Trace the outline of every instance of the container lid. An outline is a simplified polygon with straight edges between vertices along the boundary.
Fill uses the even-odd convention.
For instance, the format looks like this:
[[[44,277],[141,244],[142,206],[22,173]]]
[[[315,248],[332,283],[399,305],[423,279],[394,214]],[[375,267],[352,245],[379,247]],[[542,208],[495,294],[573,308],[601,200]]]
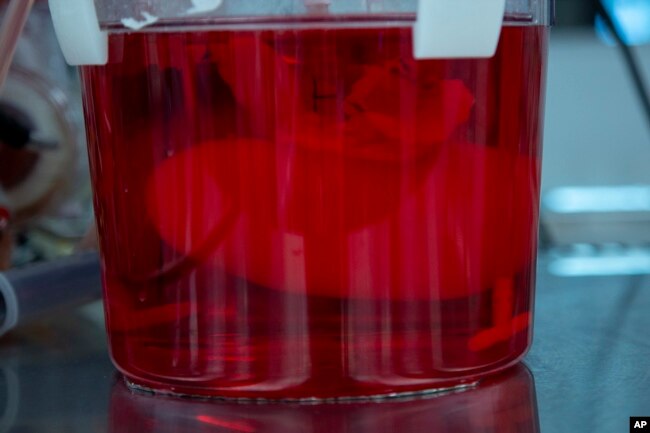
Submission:
[[[254,29],[264,26],[286,27],[288,21],[304,26],[339,26],[361,21],[372,22],[376,25],[390,25],[392,18],[414,27],[414,57],[419,58],[490,57],[494,54],[504,18],[506,23],[547,24],[551,0],[272,0],[49,0],[56,33],[67,61],[74,65],[104,64],[108,61],[107,32],[154,31],[187,28],[195,29],[203,25]]]

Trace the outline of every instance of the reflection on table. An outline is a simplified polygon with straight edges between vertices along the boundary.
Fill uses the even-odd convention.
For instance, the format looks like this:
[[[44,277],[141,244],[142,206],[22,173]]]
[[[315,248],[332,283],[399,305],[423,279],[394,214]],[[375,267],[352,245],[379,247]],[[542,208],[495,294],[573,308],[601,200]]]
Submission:
[[[186,433],[218,432],[311,433],[321,432],[334,433],[343,432],[366,433],[399,432],[426,432],[539,433],[539,428],[534,381],[532,375],[524,365],[520,365],[502,374],[484,381],[478,387],[460,392],[414,399],[398,399],[379,401],[312,404],[282,403],[247,403],[220,401],[197,400],[139,393],[128,388],[121,379],[116,380],[111,392],[109,427],[110,433]]]

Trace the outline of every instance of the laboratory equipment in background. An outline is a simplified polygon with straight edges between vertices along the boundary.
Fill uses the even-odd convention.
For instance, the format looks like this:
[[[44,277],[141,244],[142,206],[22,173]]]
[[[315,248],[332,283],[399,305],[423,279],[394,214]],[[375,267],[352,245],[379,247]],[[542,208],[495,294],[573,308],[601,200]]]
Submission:
[[[561,277],[647,275],[650,271],[650,110],[650,51],[649,38],[650,3],[643,0],[601,0],[592,2],[583,2],[590,14],[585,27],[557,28],[549,60],[549,81],[545,133],[544,172],[542,190],[542,242],[544,253],[549,257],[549,272]]]
[[[28,1],[14,0],[10,2],[0,2],[0,56],[2,60],[0,67],[0,271],[10,269],[0,273],[0,336],[16,327],[44,317],[50,314],[98,299],[100,295],[99,264],[96,252],[79,253],[66,258],[58,257],[69,254],[88,227],[88,214],[83,222],[71,217],[78,217],[83,206],[83,190],[88,191],[85,162],[80,162],[81,136],[80,122],[76,121],[68,98],[77,83],[64,61],[54,40],[49,12],[45,3]],[[33,237],[45,231],[49,236],[41,236],[41,244],[34,244]],[[44,259],[46,263],[25,266],[25,263]]]
[[[2,231],[4,241],[0,249],[8,258],[0,266],[13,267],[70,254],[92,222],[92,210],[78,80],[74,70],[66,65],[55,38],[47,2],[36,0],[20,37],[7,79],[0,93],[0,187],[3,191],[4,200],[0,200],[0,207],[4,204],[10,216],[8,225]],[[9,1],[0,1],[0,20],[7,13]]]

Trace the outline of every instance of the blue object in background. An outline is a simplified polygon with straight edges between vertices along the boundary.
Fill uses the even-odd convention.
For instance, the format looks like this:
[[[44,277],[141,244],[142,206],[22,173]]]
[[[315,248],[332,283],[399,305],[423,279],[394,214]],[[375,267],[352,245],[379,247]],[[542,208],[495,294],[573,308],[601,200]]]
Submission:
[[[622,35],[624,41],[629,45],[639,45],[650,43],[650,0],[602,0],[604,6],[609,12]],[[597,15],[595,25],[597,34],[606,44],[615,45],[615,40],[601,18]]]

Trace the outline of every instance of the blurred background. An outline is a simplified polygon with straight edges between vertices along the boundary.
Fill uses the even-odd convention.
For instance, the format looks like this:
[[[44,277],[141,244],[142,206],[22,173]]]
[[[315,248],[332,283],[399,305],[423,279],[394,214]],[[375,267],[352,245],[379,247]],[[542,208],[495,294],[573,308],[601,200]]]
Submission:
[[[79,86],[75,70],[67,66],[58,47],[46,1],[36,0],[21,36],[4,86],[0,91],[0,219],[8,219],[4,223],[0,221],[0,234],[4,240],[0,244],[0,268],[22,266],[32,262],[46,260],[69,254],[86,231],[92,219],[92,209]],[[9,1],[0,0],[0,17],[6,13]]]
[[[543,251],[561,260],[551,269],[558,272],[587,272],[590,266],[603,270],[602,259],[612,272],[650,273],[650,155],[650,108],[643,106],[639,84],[633,80],[632,70],[622,50],[598,13],[596,0],[556,0],[556,25],[552,32],[549,62],[543,171],[541,246]],[[36,0],[20,42],[6,84],[0,94],[0,130],[8,131],[7,122],[27,126],[31,131],[30,144],[22,147],[11,142],[15,137],[0,136],[0,233],[5,233],[0,241],[0,268],[14,267],[69,254],[87,231],[92,220],[92,211],[79,87],[75,70],[65,65],[53,32],[46,1]],[[601,0],[625,42],[631,48],[641,82],[650,82],[650,0]],[[564,255],[583,258],[582,269],[565,269]],[[0,0],[0,17],[10,2]]]
[[[598,14],[595,0],[556,0],[556,24],[552,32],[548,67],[540,238],[540,274],[553,277],[552,284],[564,290],[559,278],[586,277],[590,291],[599,284],[590,277],[644,276],[650,274],[650,113],[643,102],[643,83],[650,83],[650,0],[603,0],[603,4],[630,50],[627,55]],[[4,88],[0,89],[0,270],[13,269],[70,255],[76,249],[92,225],[92,210],[79,85],[75,70],[65,64],[54,36],[46,0],[36,0],[22,35]],[[106,357],[103,336],[103,316],[100,302],[94,303],[65,323],[65,331],[49,331],[45,325],[28,335],[37,342],[27,346],[27,334],[3,337],[0,368],[27,372],[21,375],[24,396],[24,431],[35,431],[33,413],[38,413],[51,431],[102,431],[109,390],[97,390],[96,377],[113,374]],[[73,387],[79,395],[98,395],[97,399],[51,399],[55,389]],[[531,356],[534,364],[537,352],[556,349],[543,334]],[[84,411],[93,421],[66,419],[66,411]],[[65,350],[78,351],[79,365],[62,361]],[[542,407],[554,394],[542,384],[540,396]],[[10,393],[0,394],[0,407],[10,407]],[[4,427],[14,421],[5,415],[0,421],[0,431],[10,431]],[[0,390],[11,381],[12,375],[0,376]],[[0,0],[0,18],[6,11],[8,1]],[[29,140],[21,139],[19,132],[29,130]],[[551,370],[544,363],[541,375]],[[601,292],[616,293],[610,286]],[[101,385],[105,388],[111,383],[107,378]],[[558,325],[557,336],[566,332]],[[600,285],[615,285],[608,279]],[[51,347],[44,357],[42,347]],[[610,298],[602,297],[602,302],[612,303]],[[571,305],[566,316],[574,315]],[[558,404],[565,405],[565,399],[557,399]],[[77,377],[73,384],[65,378]],[[585,311],[597,310],[583,305]]]
[[[635,59],[639,80],[644,84],[650,81],[650,0],[603,0],[602,4],[609,13],[624,42],[631,47],[628,61],[620,45],[616,44],[603,19],[596,14],[596,2],[589,0],[557,0],[556,25],[552,33],[549,59],[543,173],[541,241],[543,249],[552,257],[548,270],[561,276],[601,274],[612,275],[646,274],[650,272],[650,164],[650,117],[642,98],[644,92],[634,80],[629,58]]]

